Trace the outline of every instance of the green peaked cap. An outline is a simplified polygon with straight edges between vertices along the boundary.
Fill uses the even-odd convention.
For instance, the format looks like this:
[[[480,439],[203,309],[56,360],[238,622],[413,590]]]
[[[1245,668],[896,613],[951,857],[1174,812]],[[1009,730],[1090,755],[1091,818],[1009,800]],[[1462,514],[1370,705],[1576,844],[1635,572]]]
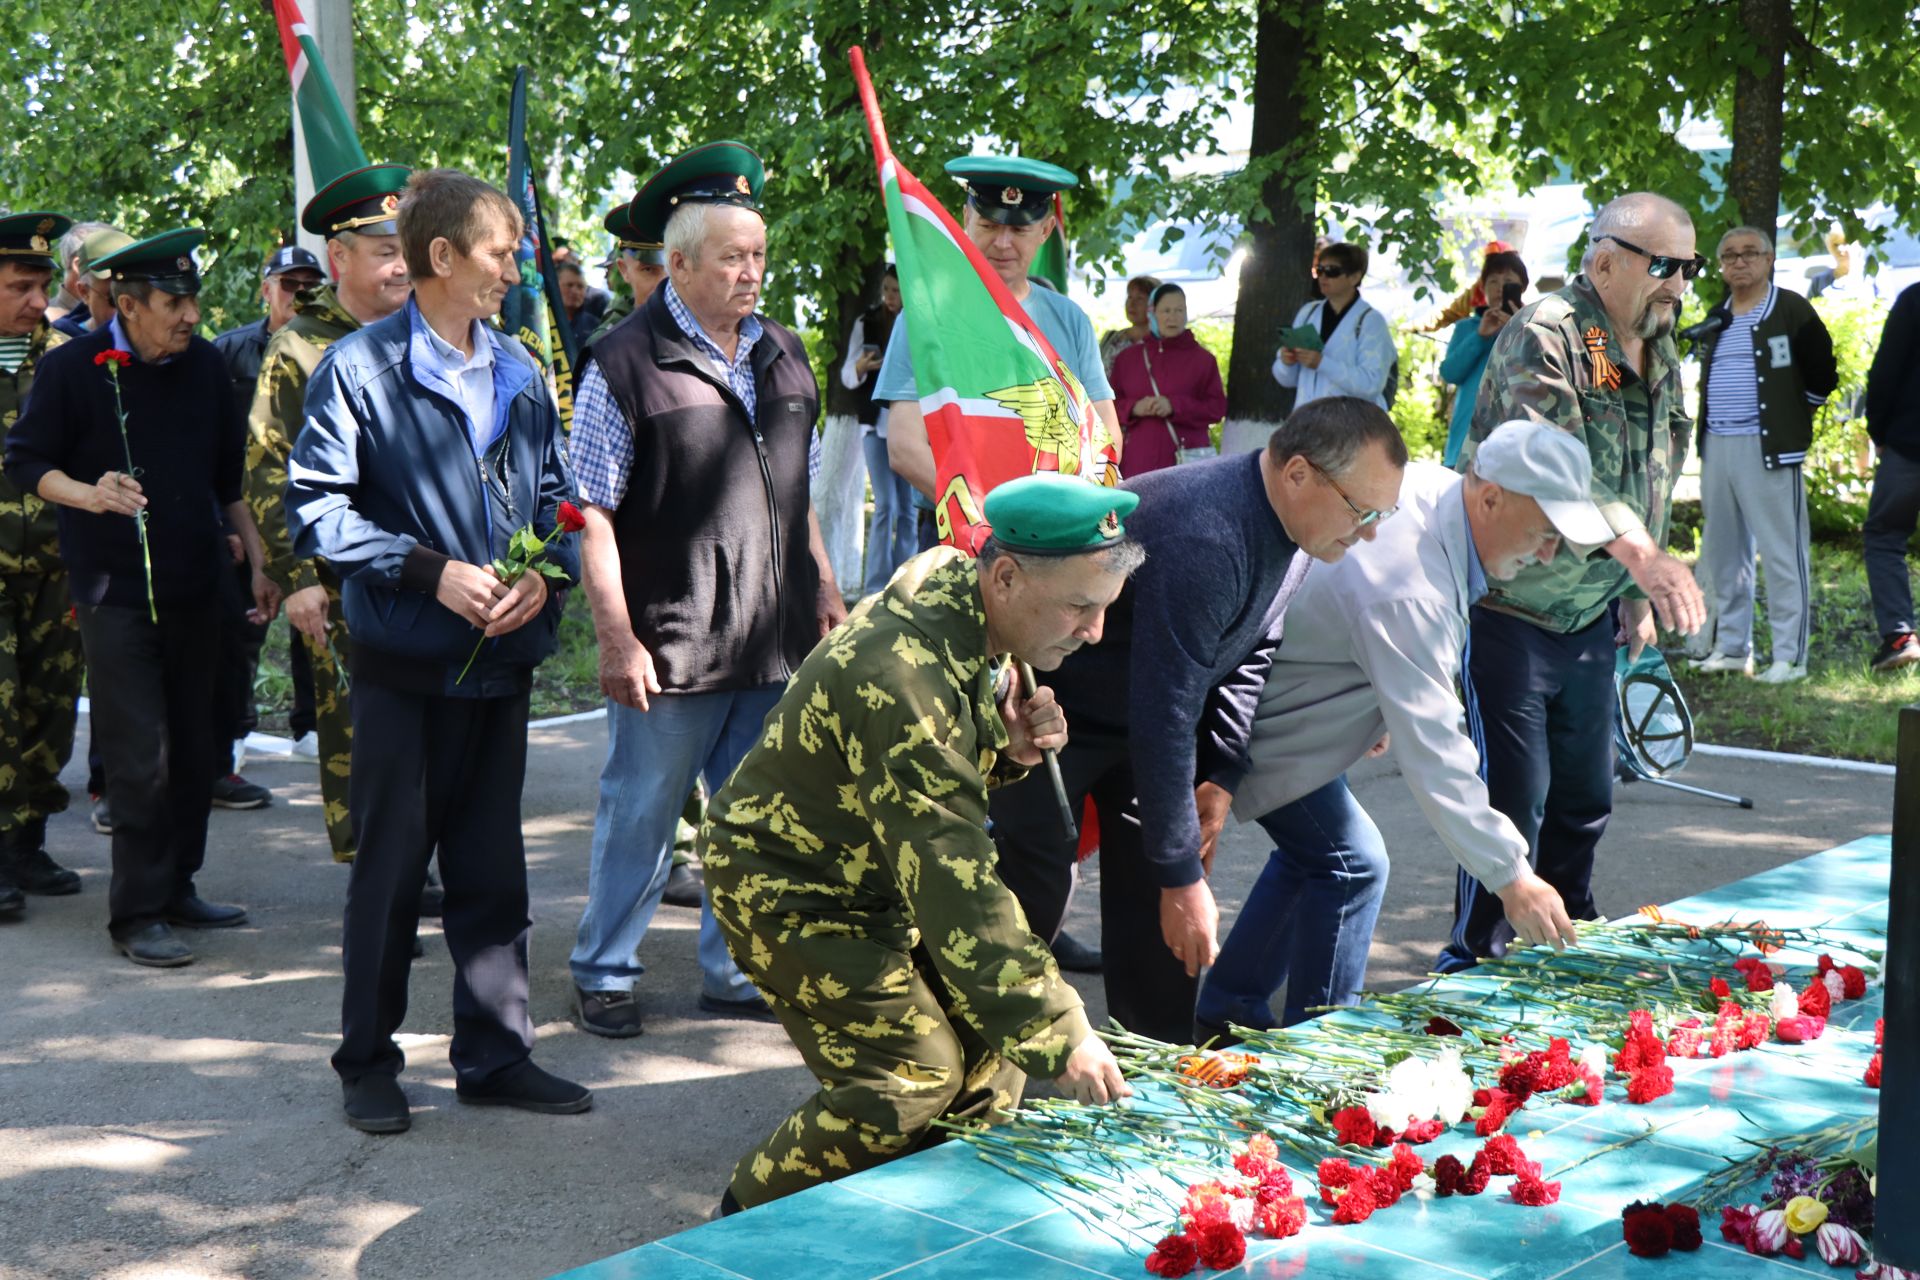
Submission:
[[[628,221],[640,240],[663,240],[665,226],[675,208],[687,203],[717,203],[730,204],[758,211],[765,183],[764,165],[753,149],[734,141],[719,141],[696,147],[671,160],[646,181],[628,205]]]
[[[73,220],[65,215],[43,211],[31,211],[0,217],[0,261],[16,262],[26,266],[60,269],[55,257],[57,240],[70,229]]]
[[[302,211],[301,222],[303,229],[312,234],[328,238],[344,230],[366,235],[397,235],[396,217],[400,194],[404,189],[412,171],[405,165],[377,164],[353,170],[338,176],[317,191]]]
[[[1007,225],[1022,226],[1038,222],[1052,211],[1054,193],[1078,186],[1078,180],[1071,171],[1047,162],[1024,157],[968,156],[948,161],[945,172],[967,183],[969,203],[986,219]]]
[[[113,282],[147,282],[169,294],[191,296],[200,292],[200,277],[191,252],[206,239],[206,232],[198,228],[182,228],[165,232],[132,243],[93,262],[92,268],[97,278],[104,274]]]
[[[982,510],[997,543],[1008,550],[1029,554],[1063,556],[1101,550],[1126,540],[1126,532],[1122,521],[1136,509],[1140,496],[1127,490],[1111,488],[1054,472],[1040,472],[1003,483],[987,495]]]

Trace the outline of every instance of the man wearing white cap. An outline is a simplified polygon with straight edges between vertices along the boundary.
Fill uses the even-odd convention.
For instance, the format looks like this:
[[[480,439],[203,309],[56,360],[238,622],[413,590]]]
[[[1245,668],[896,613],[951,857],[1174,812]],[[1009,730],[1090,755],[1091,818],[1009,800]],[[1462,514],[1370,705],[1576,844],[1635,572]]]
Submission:
[[[1268,1001],[1283,983],[1288,993],[1280,1026],[1298,1022],[1313,1006],[1354,1002],[1362,983],[1389,863],[1380,833],[1346,787],[1346,769],[1392,744],[1405,779],[1436,833],[1465,871],[1496,892],[1521,939],[1563,946],[1576,938],[1560,896],[1530,866],[1528,843],[1510,820],[1491,806],[1480,772],[1476,708],[1455,691],[1466,671],[1469,607],[1496,581],[1553,558],[1563,542],[1586,548],[1611,540],[1610,528],[1590,497],[1590,456],[1574,437],[1541,422],[1504,423],[1483,441],[1465,477],[1425,462],[1407,467],[1395,518],[1381,524],[1376,540],[1311,573],[1286,613],[1285,633],[1261,696],[1246,771],[1232,789],[1236,817],[1260,822],[1277,844],[1201,990],[1197,1013],[1202,1035],[1233,1025],[1276,1026]]]

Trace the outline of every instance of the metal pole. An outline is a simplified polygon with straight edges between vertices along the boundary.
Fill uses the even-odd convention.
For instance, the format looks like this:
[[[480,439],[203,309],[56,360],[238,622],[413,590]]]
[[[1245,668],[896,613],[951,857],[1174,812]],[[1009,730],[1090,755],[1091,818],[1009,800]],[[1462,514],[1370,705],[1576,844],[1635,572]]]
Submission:
[[[353,49],[352,0],[300,0],[300,6],[312,30],[314,39],[350,121],[357,127],[356,81]],[[294,124],[294,176],[296,192],[292,225],[297,229],[299,210],[303,209],[315,192],[310,179],[305,140],[297,102],[291,104]],[[295,241],[326,262],[324,239],[298,229]]]
[[[1876,1259],[1884,1265],[1920,1270],[1920,1215],[1911,1211],[1920,1201],[1920,1157],[1915,1154],[1920,1139],[1920,975],[1920,706],[1908,706],[1900,711],[1892,836],[1892,859],[1884,972],[1885,982],[1883,1069],[1879,1101],[1878,1190],[1873,1246]]]

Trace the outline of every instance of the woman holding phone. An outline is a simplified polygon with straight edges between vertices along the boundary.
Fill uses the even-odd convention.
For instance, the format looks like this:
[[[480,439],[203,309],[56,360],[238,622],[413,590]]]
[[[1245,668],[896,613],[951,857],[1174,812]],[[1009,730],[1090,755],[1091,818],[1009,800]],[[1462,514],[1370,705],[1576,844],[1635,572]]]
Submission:
[[[1484,258],[1478,291],[1486,301],[1474,313],[1454,323],[1448,349],[1440,367],[1440,377],[1457,389],[1442,461],[1449,469],[1456,466],[1472,420],[1478,387],[1497,335],[1520,308],[1530,278],[1525,263],[1517,252],[1491,252]]]

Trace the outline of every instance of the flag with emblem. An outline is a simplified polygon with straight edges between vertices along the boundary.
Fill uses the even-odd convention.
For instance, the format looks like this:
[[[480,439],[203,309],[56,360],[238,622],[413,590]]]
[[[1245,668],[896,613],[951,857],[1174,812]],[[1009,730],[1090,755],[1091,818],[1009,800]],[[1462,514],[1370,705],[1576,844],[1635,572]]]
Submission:
[[[936,520],[941,541],[974,552],[989,531],[980,508],[985,495],[1000,482],[1038,471],[1056,471],[1110,485],[1118,482],[1118,455],[1104,423],[1095,415],[1084,388],[951,215],[890,151],[874,90],[860,48],[849,52],[875,153],[900,285],[919,400],[936,466]]]
[[[557,401],[563,429],[571,429],[573,367],[577,356],[572,328],[566,323],[558,276],[538,196],[526,135],[527,94],[525,66],[516,68],[509,111],[509,173],[506,191],[521,210],[524,232],[514,257],[520,278],[502,300],[500,327],[526,345],[549,375]]]
[[[312,185],[317,190],[341,175],[369,166],[368,160],[325,65],[298,0],[273,0],[273,7],[305,144]]]

